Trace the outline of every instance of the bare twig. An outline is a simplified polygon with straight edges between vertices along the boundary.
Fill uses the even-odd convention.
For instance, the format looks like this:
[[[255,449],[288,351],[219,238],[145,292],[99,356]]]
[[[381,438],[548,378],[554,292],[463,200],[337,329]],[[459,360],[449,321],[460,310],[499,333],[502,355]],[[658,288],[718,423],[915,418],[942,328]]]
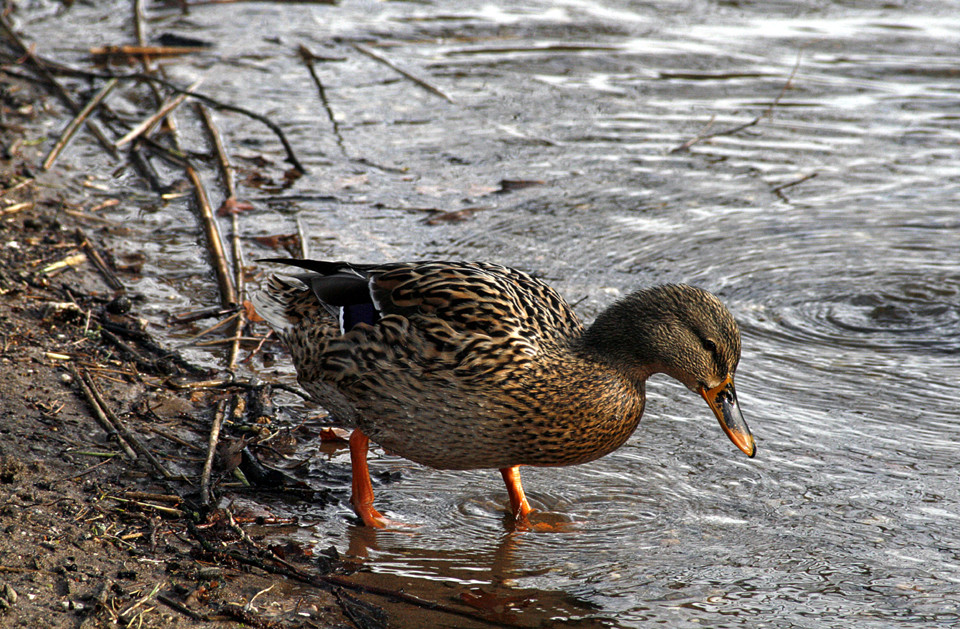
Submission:
[[[184,88],[169,80],[143,72],[120,74],[93,71],[77,68],[39,56],[31,54],[6,20],[0,17],[0,25],[21,47],[24,54],[29,54],[29,58],[36,64],[44,79],[54,85],[58,92],[75,112],[80,110],[62,87],[53,79],[52,70],[60,74],[91,79],[105,79],[117,78],[123,81],[145,81],[158,84],[178,93],[187,92]],[[308,172],[296,156],[292,146],[280,127],[266,116],[242,107],[223,102],[199,92],[189,94],[193,99],[202,101],[219,110],[230,111],[249,117],[267,126],[277,137],[286,152],[286,160],[302,173]],[[98,128],[95,134],[104,146],[113,156],[117,156],[113,143],[107,139]],[[88,127],[94,123],[88,119],[87,123]]]
[[[118,79],[112,79],[107,81],[101,90],[87,103],[67,126],[64,130],[44,161],[42,165],[43,170],[49,170],[61,152],[65,148],[81,125],[84,124],[89,116],[94,110],[118,84]]]
[[[207,616],[200,614],[190,609],[184,605],[162,594],[157,594],[156,599],[160,602],[192,619],[196,621],[207,621],[209,620]]]
[[[109,286],[116,291],[123,291],[125,288],[111,268],[108,266],[103,258],[90,240],[82,230],[78,228],[75,234],[76,239],[86,252],[88,256],[101,273]]]
[[[384,56],[370,48],[357,42],[351,44],[355,50],[384,65],[406,78],[427,91],[443,99],[454,105],[454,100],[437,87],[418,77],[406,70],[398,66]]]
[[[107,433],[108,438],[114,438],[124,451],[126,458],[133,460],[138,459],[137,455],[132,448],[121,435],[118,428],[107,415],[103,407],[87,383],[86,379],[81,377],[80,373],[70,367],[71,374],[78,385],[81,392],[94,412],[94,417]]]
[[[115,457],[111,456],[103,461],[92,465],[77,473],[64,476],[57,479],[57,481],[74,480],[93,472],[101,467],[106,465],[113,461]]]
[[[209,505],[211,500],[211,493],[210,486],[214,459],[219,439],[220,430],[226,411],[227,400],[221,400],[218,404],[215,412],[208,439],[208,449],[201,477],[201,499],[204,505]]]
[[[140,123],[116,142],[115,146],[118,148],[129,142],[137,137],[146,133],[154,126],[175,109],[190,95],[197,89],[202,82],[202,79],[195,82],[176,96],[164,103],[158,111]]]

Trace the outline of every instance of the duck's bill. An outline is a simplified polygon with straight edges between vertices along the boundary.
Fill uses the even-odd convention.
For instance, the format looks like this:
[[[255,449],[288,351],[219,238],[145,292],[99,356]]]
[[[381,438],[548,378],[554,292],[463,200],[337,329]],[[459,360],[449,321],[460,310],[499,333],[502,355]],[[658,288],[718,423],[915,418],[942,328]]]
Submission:
[[[728,376],[720,385],[711,389],[701,388],[700,393],[716,416],[723,430],[734,444],[751,458],[756,454],[755,440],[746,423],[741,413],[736,395],[732,376]]]

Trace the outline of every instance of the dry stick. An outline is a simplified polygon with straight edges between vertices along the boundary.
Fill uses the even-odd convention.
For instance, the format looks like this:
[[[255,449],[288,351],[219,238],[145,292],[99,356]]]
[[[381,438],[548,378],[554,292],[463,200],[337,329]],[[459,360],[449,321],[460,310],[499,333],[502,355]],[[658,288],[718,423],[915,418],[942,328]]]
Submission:
[[[347,156],[343,137],[341,133],[340,126],[335,117],[327,97],[325,89],[316,71],[314,62],[319,58],[303,44],[299,45],[299,52],[301,57],[305,63],[318,91],[319,96],[328,118],[331,124],[333,133],[337,144],[344,156]]]
[[[197,89],[202,82],[202,78],[191,85],[182,92],[162,105],[158,111],[140,123],[116,142],[115,146],[118,148],[129,142],[139,136],[146,133],[162,119],[175,109],[190,95]]]
[[[197,103],[195,108],[202,119],[214,146],[224,183],[227,199],[235,199],[236,195],[233,169],[227,158],[221,135],[207,109],[202,104]],[[242,303],[244,296],[243,257],[239,235],[239,220],[237,212],[232,212],[231,217],[231,246],[235,288],[238,298],[238,303]],[[240,347],[240,339],[243,329],[246,325],[246,313],[242,307],[238,312],[234,324],[232,334],[233,340],[229,349],[227,370],[235,370]]]
[[[107,81],[103,88],[89,101],[66,127],[45,160],[42,165],[43,170],[49,170],[61,152],[65,148],[81,125],[85,122],[89,116],[94,110],[118,84],[119,79],[112,79]]]
[[[0,27],[6,34],[21,50],[26,57],[46,81],[53,86],[55,92],[68,107],[76,114],[81,109],[66,90],[56,80],[49,70],[46,62],[32,52],[31,48],[27,46],[15,31],[8,21],[5,15],[0,14]],[[88,119],[84,122],[87,127],[100,143],[113,157],[117,158],[118,154],[112,143],[106,136],[101,128],[92,120]]]
[[[149,449],[144,446],[136,436],[132,434],[123,422],[104,401],[95,383],[90,375],[84,369],[79,372],[81,381],[85,383],[98,403],[117,430],[123,437],[127,441],[141,454],[145,457],[154,468],[167,480],[178,478],[167,470],[163,465]]]
[[[670,150],[669,153],[673,153],[685,150],[698,143],[704,140],[710,139],[715,137],[734,134],[756,125],[765,118],[770,117],[784,95],[789,86],[791,85],[799,67],[802,56],[802,51],[798,53],[795,64],[787,80],[782,86],[778,94],[767,108],[759,115],[750,121],[732,128],[711,133],[705,133],[704,131],[712,126],[715,116],[714,116],[697,136]]]
[[[94,412],[94,416],[107,433],[108,438],[114,438],[122,448],[127,458],[131,460],[137,460],[137,455],[121,435],[118,429],[106,414],[86,382],[76,370],[70,367],[69,370],[74,379],[78,384],[83,395]]]
[[[216,221],[205,189],[199,175],[192,165],[186,166],[186,172],[195,189],[198,207],[209,251],[213,258],[212,262],[217,279],[222,306],[227,307],[238,303],[233,281],[226,261],[219,227]]]
[[[448,102],[454,105],[454,100],[438,88],[432,85],[424,80],[401,68],[379,53],[359,43],[355,42],[351,44],[354,49],[376,61],[385,65],[399,74],[426,90],[442,98]]]
[[[75,233],[75,238],[101,273],[109,286],[116,291],[124,291],[125,287],[113,271],[108,265],[90,240],[79,227]]]
[[[219,438],[220,429],[225,415],[227,400],[221,400],[217,406],[213,421],[209,435],[207,455],[205,461],[202,472],[201,481],[201,499],[204,505],[209,505],[211,500],[211,494],[210,487],[213,463]]]

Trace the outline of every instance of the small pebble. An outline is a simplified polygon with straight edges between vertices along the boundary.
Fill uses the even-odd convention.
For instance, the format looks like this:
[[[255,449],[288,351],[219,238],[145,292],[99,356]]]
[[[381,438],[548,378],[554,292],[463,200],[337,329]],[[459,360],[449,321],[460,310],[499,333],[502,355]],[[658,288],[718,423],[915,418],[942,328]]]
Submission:
[[[63,384],[71,384],[74,380],[72,375],[69,373],[63,373],[60,375],[60,379]]]
[[[118,296],[106,305],[106,309],[109,313],[118,315],[125,314],[131,310],[132,306],[130,299],[125,296]]]

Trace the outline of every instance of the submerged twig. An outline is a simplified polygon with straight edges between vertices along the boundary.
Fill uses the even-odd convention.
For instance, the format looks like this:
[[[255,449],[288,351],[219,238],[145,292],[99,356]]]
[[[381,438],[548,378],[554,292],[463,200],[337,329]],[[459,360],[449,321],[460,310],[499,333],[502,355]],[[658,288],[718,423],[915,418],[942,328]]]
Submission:
[[[94,110],[118,84],[119,79],[109,79],[101,89],[77,114],[64,130],[52,149],[48,154],[42,165],[43,170],[49,170],[61,152],[65,148],[81,125],[84,124],[89,116]]]
[[[384,56],[370,48],[354,41],[351,45],[355,50],[384,65],[431,93],[443,99],[452,104],[456,104],[453,99],[437,87],[420,78],[408,71],[398,66]]]
[[[502,627],[517,627],[518,625],[487,617],[481,613],[468,609],[462,609],[439,602],[427,600],[403,591],[372,585],[357,583],[343,576],[315,574],[308,573],[280,557],[269,549],[265,549],[245,535],[241,536],[245,542],[260,555],[262,559],[252,557],[240,552],[218,548],[203,538],[193,521],[187,520],[188,529],[204,550],[214,556],[224,556],[245,565],[253,566],[273,574],[278,574],[312,586],[327,589],[331,587],[372,594],[425,609],[466,618],[488,625]]]
[[[771,191],[782,198],[786,198],[781,192],[786,189],[800,184],[818,176],[818,173],[814,172],[803,176],[795,180],[774,187]]]
[[[306,46],[301,44],[299,47],[299,52],[301,57],[304,61],[317,89],[320,99],[331,125],[335,140],[343,155],[347,156],[343,137],[341,133],[340,126],[336,118],[328,100],[325,89],[316,71],[315,62],[318,58]]]
[[[154,126],[175,109],[189,96],[197,89],[202,82],[202,79],[196,81],[176,96],[170,99],[161,106],[158,111],[144,120],[132,129],[114,144],[118,148],[147,132]]]
[[[715,115],[695,137],[670,150],[669,153],[674,153],[689,149],[692,146],[705,140],[720,136],[732,135],[758,124],[765,118],[770,117],[791,84],[798,70],[802,56],[802,50],[798,55],[794,66],[787,80],[781,87],[780,91],[767,108],[753,119],[747,122],[732,128],[710,133],[705,133],[714,123]]]

